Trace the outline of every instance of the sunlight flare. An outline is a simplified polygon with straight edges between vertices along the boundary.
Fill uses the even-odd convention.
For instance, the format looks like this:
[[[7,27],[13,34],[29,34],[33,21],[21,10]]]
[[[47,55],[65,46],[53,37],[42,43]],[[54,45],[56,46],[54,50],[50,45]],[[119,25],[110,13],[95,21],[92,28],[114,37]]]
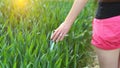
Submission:
[[[28,0],[15,0],[15,4],[17,8],[23,8],[27,6]]]

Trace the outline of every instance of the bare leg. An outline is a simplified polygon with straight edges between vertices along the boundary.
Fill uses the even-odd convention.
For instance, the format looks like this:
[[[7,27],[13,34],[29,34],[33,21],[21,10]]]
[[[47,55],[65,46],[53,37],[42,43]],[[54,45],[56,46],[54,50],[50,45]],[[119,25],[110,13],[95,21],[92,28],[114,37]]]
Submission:
[[[99,61],[100,68],[118,68],[119,52],[119,49],[111,50],[106,50],[100,49],[96,47],[94,47],[94,51],[95,50],[98,57],[98,61]]]
[[[119,59],[118,68],[120,68],[120,56],[119,54]]]

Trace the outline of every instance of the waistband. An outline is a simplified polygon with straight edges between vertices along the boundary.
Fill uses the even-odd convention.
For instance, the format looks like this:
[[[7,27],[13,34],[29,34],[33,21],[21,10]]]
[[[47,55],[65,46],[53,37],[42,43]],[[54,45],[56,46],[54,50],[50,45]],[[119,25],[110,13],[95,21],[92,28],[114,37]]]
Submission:
[[[99,1],[98,6],[95,18],[100,19],[110,18],[111,17],[120,15],[120,2],[100,2]]]

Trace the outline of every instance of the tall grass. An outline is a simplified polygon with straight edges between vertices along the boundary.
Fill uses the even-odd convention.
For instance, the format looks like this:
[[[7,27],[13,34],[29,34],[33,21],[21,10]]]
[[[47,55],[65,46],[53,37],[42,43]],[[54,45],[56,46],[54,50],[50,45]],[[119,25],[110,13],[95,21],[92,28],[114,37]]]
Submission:
[[[63,22],[71,7],[73,2],[73,0],[28,0],[27,6],[25,6],[21,8],[17,7],[14,3],[15,0],[0,0],[0,68],[81,68],[91,63],[92,61],[89,54],[92,49],[91,48],[90,39],[91,41],[91,36],[92,32],[91,23],[93,18],[95,5],[92,0],[90,0],[88,4],[86,5],[84,9],[75,21],[72,27],[69,32],[69,36],[64,38],[64,40],[57,43],[54,42],[50,40],[50,38],[52,31],[56,28]]]

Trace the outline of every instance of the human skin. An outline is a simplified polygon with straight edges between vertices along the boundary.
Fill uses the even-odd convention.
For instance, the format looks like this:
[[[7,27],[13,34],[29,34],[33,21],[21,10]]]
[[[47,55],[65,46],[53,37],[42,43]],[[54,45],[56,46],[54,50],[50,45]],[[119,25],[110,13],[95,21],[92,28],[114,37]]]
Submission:
[[[64,38],[64,37],[68,32],[77,16],[83,8],[87,2],[89,0],[75,0],[71,9],[65,20],[55,31],[51,36],[51,40],[58,42],[60,40],[61,42]],[[98,58],[99,64],[99,68],[120,68],[120,49],[118,48],[119,49],[110,50],[106,50],[98,48],[95,46],[93,46],[94,49]],[[101,46],[103,46],[102,44]]]
[[[55,42],[62,41],[67,33],[68,33],[73,23],[78,15],[84,7],[88,1],[89,0],[74,0],[74,2],[71,9],[70,10],[67,16],[63,22],[61,23],[59,27],[55,29],[54,33],[52,34],[50,39]]]

